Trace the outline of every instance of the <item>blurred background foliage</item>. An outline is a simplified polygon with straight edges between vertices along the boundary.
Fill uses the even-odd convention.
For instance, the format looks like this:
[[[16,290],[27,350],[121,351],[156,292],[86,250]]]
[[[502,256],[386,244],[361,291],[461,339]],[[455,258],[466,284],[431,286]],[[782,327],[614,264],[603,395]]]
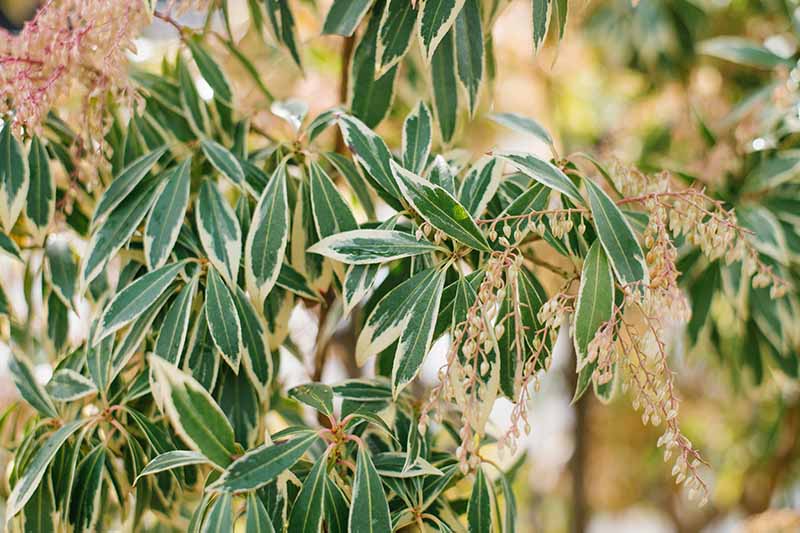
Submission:
[[[560,154],[587,150],[607,161],[615,157],[648,170],[667,169],[703,186],[731,205],[784,203],[777,217],[783,225],[797,225],[800,213],[796,160],[798,111],[797,92],[775,90],[792,86],[792,63],[744,66],[709,55],[708,39],[724,36],[746,37],[779,57],[797,59],[799,12],[790,0],[642,0],[635,6],[628,0],[571,1],[567,37],[560,43],[551,42],[536,56],[530,46],[530,2],[511,1],[494,27],[492,44],[497,61],[487,66],[495,81],[483,94],[475,121],[461,116],[457,140],[472,151],[538,147],[539,140],[504,130],[484,118],[490,111],[512,111],[537,118],[553,133]],[[589,394],[577,406],[570,406],[572,369],[557,367],[534,397],[525,461],[516,477],[521,531],[659,532],[800,531],[800,387],[782,364],[763,363],[757,352],[770,349],[742,334],[737,324],[741,301],[722,297],[710,302],[711,320],[694,332],[699,342],[679,344],[675,351],[684,431],[713,467],[707,472],[712,490],[709,506],[699,509],[679,494],[653,442],[659,437],[655,429],[645,429],[625,398],[603,407]],[[319,35],[328,0],[293,1],[299,40],[303,44],[305,69],[301,72],[287,52],[250,28],[245,0],[230,0],[231,28],[276,99],[295,98],[308,102],[311,116],[342,102],[343,52],[352,44],[340,37]],[[240,99],[239,108],[252,117],[253,124],[276,137],[292,138],[286,123],[269,112],[269,105],[246,71],[219,42],[213,42]],[[422,65],[412,60],[404,63],[392,111],[377,130],[393,145],[398,145],[403,117],[431,87]],[[162,57],[175,53],[177,34],[165,23],[157,20],[138,42],[132,66],[156,72]],[[784,172],[764,178],[782,180],[767,196],[751,185],[761,163],[775,157],[788,159]],[[32,12],[33,0],[0,0],[0,24],[13,30]],[[301,317],[292,317],[293,334],[300,346],[310,333]],[[0,390],[6,405],[16,392],[6,370]],[[796,308],[781,325],[795,337],[800,326]],[[302,381],[290,374],[305,371],[296,365],[282,365],[282,378],[288,383]],[[507,413],[502,402],[493,415],[499,432],[505,428]],[[796,344],[787,356],[797,372]],[[6,434],[14,428],[14,412],[4,426]],[[326,372],[347,375],[346,364]],[[797,243],[786,243],[792,253],[797,253]],[[190,13],[182,23],[192,24]]]

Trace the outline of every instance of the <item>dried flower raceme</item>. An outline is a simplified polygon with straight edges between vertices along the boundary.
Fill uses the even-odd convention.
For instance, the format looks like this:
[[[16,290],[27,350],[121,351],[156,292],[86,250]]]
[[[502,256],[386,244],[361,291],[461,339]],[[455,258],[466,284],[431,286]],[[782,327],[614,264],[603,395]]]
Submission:
[[[8,116],[29,135],[38,132],[47,113],[58,103],[76,94],[72,89],[79,88],[81,105],[74,124],[84,137],[81,148],[81,161],[89,170],[102,161],[102,141],[110,116],[106,108],[109,101],[122,106],[132,106],[136,97],[126,72],[126,53],[134,49],[133,40],[148,22],[150,7],[145,0],[48,0],[16,36],[0,29],[0,116]]]

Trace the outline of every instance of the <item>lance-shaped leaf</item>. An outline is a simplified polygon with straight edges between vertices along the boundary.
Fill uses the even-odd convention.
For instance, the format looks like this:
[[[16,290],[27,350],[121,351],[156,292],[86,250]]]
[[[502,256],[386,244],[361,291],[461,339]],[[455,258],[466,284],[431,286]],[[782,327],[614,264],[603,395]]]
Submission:
[[[370,190],[364,178],[351,160],[340,154],[333,152],[328,152],[324,156],[346,180],[357,197],[368,218],[375,219],[375,209]]]
[[[500,477],[501,484],[503,491],[503,495],[505,502],[503,529],[504,533],[516,533],[517,511],[516,497],[515,497],[508,474],[503,473]]]
[[[599,239],[619,282],[624,285],[641,282],[645,284],[649,282],[649,275],[642,250],[627,219],[607,194],[591,180],[585,179],[585,183],[587,188],[592,214]]]
[[[550,8],[552,0],[533,0],[532,6],[533,14],[533,38],[534,52],[538,52],[546,37],[550,20]]]
[[[409,461],[409,454],[405,452],[386,452],[378,454],[373,457],[375,468],[382,477],[399,478],[405,479],[414,477],[425,476],[442,476],[443,472],[429,463],[428,461],[420,457],[416,457]]]
[[[315,162],[311,162],[309,166],[309,180],[313,214],[318,235],[323,239],[332,235],[347,231],[358,230],[358,224],[348,205],[322,167]]]
[[[101,502],[103,477],[107,452],[103,444],[97,444],[81,462],[75,475],[75,494],[73,494],[69,511],[70,519],[75,526],[75,531],[90,531],[94,530],[99,519]]]
[[[423,3],[420,24],[419,32],[424,58],[429,62],[440,43],[453,25],[457,16],[464,6],[465,0],[428,0]]]
[[[86,364],[89,374],[99,390],[105,392],[111,382],[111,373],[113,366],[113,351],[115,339],[113,335],[108,335],[97,344],[93,346],[87,346],[86,351]],[[93,328],[90,333],[94,333],[97,331]]]
[[[415,378],[430,348],[440,305],[442,292],[444,286],[446,270],[442,270],[436,273],[431,284],[426,286],[425,292],[419,292],[407,322],[400,337],[394,359],[392,374],[393,395],[396,399],[401,390]]]
[[[21,253],[16,243],[4,232],[0,232],[0,252],[4,252],[9,256],[13,258],[22,261]]]
[[[428,294],[438,281],[441,274],[434,269],[428,269],[419,272],[390,291],[379,301],[365,322],[356,345],[356,363],[362,366],[371,355],[376,355],[388,347],[400,337],[411,318],[411,312],[423,294]]]
[[[161,267],[167,260],[178,238],[188,205],[191,181],[190,174],[191,159],[186,159],[178,167],[170,172],[163,189],[156,200],[146,220],[144,238],[144,244],[145,258],[148,268],[152,270]]]
[[[331,387],[327,385],[319,383],[308,383],[293,388],[288,391],[289,396],[294,399],[307,405],[328,416],[333,416],[333,391]]]
[[[25,505],[32,496],[41,482],[48,467],[57,453],[68,439],[89,420],[87,419],[73,421],[65,424],[47,438],[43,445],[36,451],[25,468],[21,476],[16,482],[6,504],[5,516],[7,520],[16,515]]]
[[[380,263],[435,251],[446,251],[442,248],[426,240],[418,240],[414,235],[396,230],[365,229],[344,232],[325,238],[309,248],[309,252],[319,254],[347,264],[362,265]]]
[[[514,113],[490,113],[488,118],[499,124],[519,132],[533,135],[543,141],[551,147],[553,144],[553,139],[544,127],[533,119],[525,116]]]
[[[210,461],[201,453],[195,451],[179,450],[172,450],[158,455],[151,460],[140,472],[135,479],[134,486],[143,477],[151,475],[181,467],[198,464],[205,464]]]
[[[194,277],[180,292],[168,310],[160,327],[154,353],[165,359],[171,363],[178,366],[183,350],[187,334],[194,297],[199,283],[198,278]]]
[[[233,531],[234,522],[233,518],[232,495],[226,493],[218,495],[211,505],[202,527],[202,533],[227,533]]]
[[[778,55],[767,48],[759,44],[740,37],[721,36],[698,43],[700,53],[708,55],[743,65],[761,68],[771,69],[783,64],[791,63],[791,59]]]
[[[242,186],[245,181],[245,177],[244,172],[238,160],[228,149],[211,139],[202,139],[201,144],[203,152],[214,167],[222,174],[237,186]]]
[[[489,245],[480,229],[462,204],[443,188],[428,181],[404,169],[392,161],[392,167],[398,184],[402,191],[404,196],[420,215],[435,228],[440,230],[453,239],[476,250],[490,251]]]
[[[199,94],[196,84],[183,59],[179,53],[176,67],[180,89],[180,103],[183,111],[183,115],[187,120],[192,131],[197,138],[203,138],[210,132],[210,121],[206,106]]]
[[[383,490],[381,480],[365,446],[359,446],[357,459],[355,476],[353,484],[353,493],[348,524],[348,530],[352,533],[372,533],[382,531],[391,531],[392,525],[386,496]]]
[[[328,528],[329,533],[347,533],[349,509],[349,503],[342,491],[336,483],[328,476],[326,486],[326,500],[324,506],[326,524]]]
[[[268,394],[268,386],[271,381],[273,372],[271,355],[268,349],[264,328],[254,307],[243,290],[237,287],[233,297],[242,329],[242,336],[244,352],[242,361],[246,372],[252,383],[261,387],[256,387],[261,396]]]
[[[69,325],[68,308],[53,290],[47,297],[47,303],[46,307],[48,328],[48,338],[52,341],[56,352],[60,353],[67,346]]]
[[[371,14],[367,27],[354,51],[350,67],[349,101],[351,113],[360,119],[369,127],[375,127],[380,123],[389,111],[394,96],[397,67],[392,67],[380,74],[376,72],[377,54],[377,45],[380,17],[387,0],[377,0],[376,5]]]
[[[346,315],[364,298],[373,285],[380,267],[379,263],[368,265],[350,265],[346,271],[345,278],[342,285],[342,289],[344,304],[344,315]],[[394,229],[397,219],[396,217],[392,217],[379,225],[378,230],[390,230]]]
[[[456,131],[458,110],[458,83],[456,76],[455,50],[453,32],[447,32],[433,56],[431,68],[433,99],[433,106],[442,139],[445,144],[450,143]],[[434,4],[437,2],[428,2],[428,4]]]
[[[479,94],[483,78],[483,61],[484,57],[483,32],[481,21],[480,0],[465,0],[464,5],[457,17],[455,23],[455,42],[457,71],[460,82],[467,92],[470,113],[473,117],[479,100]]]
[[[421,173],[425,166],[430,152],[432,141],[432,120],[430,112],[424,102],[420,101],[414,109],[405,119],[402,135],[402,158],[404,167],[417,174]]]
[[[453,170],[445,158],[441,155],[436,155],[428,170],[427,177],[430,182],[442,187],[455,197],[456,194],[456,188],[454,174]]]
[[[348,115],[341,115],[338,122],[345,143],[355,156],[357,162],[374,181],[381,190],[391,198],[399,200],[402,195],[393,176],[391,165],[392,157],[385,142],[362,122],[356,118]]]
[[[286,46],[296,64],[302,68],[296,41],[295,21],[289,5],[288,0],[266,0],[267,13],[277,39]]]
[[[68,243],[64,240],[49,238],[45,250],[47,259],[45,273],[46,271],[46,277],[57,295],[61,298],[65,305],[72,306],[72,301],[75,295],[78,275],[78,266],[74,255]]]
[[[93,340],[95,345],[108,335],[116,331],[135,319],[152,305],[183,270],[186,265],[185,261],[164,266],[139,278],[116,295],[105,310],[100,320],[99,328]]]
[[[400,61],[406,54],[411,44],[411,39],[415,29],[418,17],[420,2],[411,2],[404,0],[389,0],[385,5],[381,17],[377,45],[377,63],[376,68],[379,74],[386,72]]]
[[[34,136],[30,146],[28,158],[30,178],[30,183],[27,196],[26,209],[26,217],[32,224],[41,237],[48,227],[54,215],[56,190],[54,179],[50,169],[49,158],[46,150],[38,136]]]
[[[459,195],[459,200],[473,217],[477,217],[485,210],[487,205],[493,198],[499,186],[502,175],[502,165],[496,158],[486,157],[478,161],[469,171],[463,180]]]
[[[599,240],[596,240],[590,248],[585,260],[582,271],[575,314],[573,338],[579,376],[575,394],[575,399],[579,398],[585,391],[591,381],[591,376],[596,366],[596,360],[590,363],[587,359],[588,347],[601,325],[611,319],[614,302],[614,283],[612,271],[605,253]]]
[[[491,533],[492,529],[491,502],[490,490],[482,468],[478,467],[467,509],[468,527],[469,533]]]
[[[11,372],[13,380],[21,396],[43,416],[55,418],[57,416],[57,412],[50,398],[36,380],[32,370],[25,360],[14,357],[10,357],[8,361],[9,369]]]
[[[550,163],[542,160],[532,155],[519,152],[499,152],[494,155],[510,162],[526,175],[550,188],[554,189],[564,194],[572,200],[578,203],[582,204],[583,200],[578,189],[572,181],[559,169]]]
[[[518,242],[525,238],[527,234],[533,226],[533,222],[521,217],[523,215],[538,212],[546,209],[550,198],[551,190],[540,183],[536,183],[527,190],[515,198],[501,214],[500,217],[519,217],[521,218],[512,218],[504,223],[510,226],[510,235],[514,236],[514,240]]]
[[[320,296],[311,286],[305,276],[296,270],[288,263],[284,262],[281,267],[279,275],[276,281],[276,285],[305,299],[316,301],[320,301]]]
[[[238,492],[252,490],[264,486],[286,470],[295,464],[318,438],[317,434],[309,431],[300,434],[288,441],[275,444],[266,444],[249,452],[242,456],[229,466],[218,480],[208,488],[214,490],[232,492]]]
[[[25,204],[30,182],[30,173],[28,159],[25,155],[23,146],[12,133],[12,121],[6,120],[0,135],[0,222],[7,233],[11,231]]]
[[[194,321],[193,330],[183,368],[205,388],[209,391],[213,389],[218,376],[221,357],[208,329],[205,307],[205,303]]]
[[[345,36],[351,36],[374,0],[334,0],[333,4],[327,14],[323,27],[322,34],[333,34]]]
[[[226,104],[231,105],[233,100],[233,94],[229,83],[224,73],[221,68],[211,55],[206,51],[198,37],[188,38],[183,40],[189,47],[193,58],[201,74],[211,88],[214,92],[214,97]]]
[[[175,431],[190,448],[201,453],[215,464],[224,468],[231,464],[231,459],[236,453],[233,430],[224,413],[202,385],[170,363],[152,354],[148,359],[152,370],[151,379],[152,392],[160,408],[169,419]]]
[[[303,533],[319,531],[324,513],[324,506],[326,498],[327,480],[327,470],[328,454],[326,453],[319,458],[306,478],[294,503],[289,520],[288,533]]]
[[[212,338],[224,359],[234,371],[238,372],[243,347],[242,340],[241,325],[231,293],[215,269],[209,269],[207,279],[205,308],[208,327]]]
[[[54,490],[51,476],[47,476],[41,482],[34,494],[23,509],[24,525],[24,533],[54,533],[58,531],[58,520],[59,514],[56,505]]]
[[[255,492],[251,492],[247,494],[246,519],[246,524],[245,531],[253,533],[274,533],[275,530],[269,515],[264,505]]]
[[[231,207],[211,180],[206,180],[200,189],[195,210],[200,240],[210,262],[222,275],[229,285],[235,285],[241,257],[241,244],[242,238],[240,226]]]
[[[146,154],[134,160],[119,173],[105,191],[95,209],[93,216],[93,224],[100,222],[120,204],[136,187],[151,170],[156,163],[166,151],[167,147],[161,147]]]
[[[69,368],[63,368],[56,371],[46,386],[46,390],[51,397],[57,401],[72,401],[97,393],[97,386],[90,380],[81,374]]]
[[[157,184],[154,180],[133,191],[108,217],[95,232],[88,246],[88,250],[83,260],[81,275],[81,286],[84,286],[96,278],[103,270],[110,259],[128,240],[135,231],[156,199]]]
[[[249,230],[245,247],[245,277],[249,294],[258,304],[262,304],[277,280],[285,255],[289,231],[289,213],[286,186],[286,168],[282,163],[274,172],[258,203]]]

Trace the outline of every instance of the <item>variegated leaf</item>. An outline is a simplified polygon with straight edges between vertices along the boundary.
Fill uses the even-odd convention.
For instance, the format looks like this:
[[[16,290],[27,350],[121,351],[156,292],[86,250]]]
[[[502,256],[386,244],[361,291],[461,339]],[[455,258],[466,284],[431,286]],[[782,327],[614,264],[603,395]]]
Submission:
[[[222,195],[212,180],[206,180],[201,186],[195,208],[196,219],[200,240],[210,262],[220,273],[228,284],[232,286],[236,284],[240,262],[242,237],[240,226],[230,205]]]

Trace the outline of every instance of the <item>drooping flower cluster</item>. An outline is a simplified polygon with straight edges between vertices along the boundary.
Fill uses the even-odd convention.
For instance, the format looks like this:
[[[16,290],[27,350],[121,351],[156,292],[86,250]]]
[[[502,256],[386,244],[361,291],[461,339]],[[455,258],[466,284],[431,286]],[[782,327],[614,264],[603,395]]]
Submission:
[[[109,101],[126,107],[134,103],[135,96],[126,71],[126,54],[134,48],[134,39],[149,20],[149,8],[146,0],[48,0],[17,35],[0,30],[0,116],[11,120],[29,135],[38,132],[48,112],[66,98],[81,99],[74,124],[84,137],[80,141],[80,158],[92,168],[94,161],[101,164],[102,139],[111,116],[106,112]]]

